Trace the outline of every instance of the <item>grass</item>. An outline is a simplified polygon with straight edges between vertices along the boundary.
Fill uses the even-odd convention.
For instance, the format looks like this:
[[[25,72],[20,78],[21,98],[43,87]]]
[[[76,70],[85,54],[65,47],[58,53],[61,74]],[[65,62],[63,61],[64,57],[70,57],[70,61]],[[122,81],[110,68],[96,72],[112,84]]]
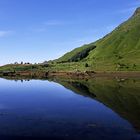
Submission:
[[[95,42],[88,44],[84,45],[81,47],[75,49],[61,57],[60,58],[50,62],[48,66],[44,65],[7,65],[3,67],[0,67],[0,71],[67,71],[78,71],[76,70],[83,71],[89,70],[96,71],[140,71],[140,18],[140,8],[138,8],[133,16],[119,26],[113,31],[112,32],[101,39]]]
[[[125,22],[119,26],[113,31],[112,32],[101,39],[93,43],[77,48],[61,57],[62,58],[57,59],[56,62],[63,62],[67,61],[77,54],[81,52],[85,49],[89,48],[92,46],[97,46],[97,47],[89,52],[88,56],[78,62],[78,63],[82,64],[82,62],[86,62],[90,65],[91,69],[103,71],[139,71],[140,69],[140,31],[140,10],[138,9],[137,8],[137,12],[130,18]]]

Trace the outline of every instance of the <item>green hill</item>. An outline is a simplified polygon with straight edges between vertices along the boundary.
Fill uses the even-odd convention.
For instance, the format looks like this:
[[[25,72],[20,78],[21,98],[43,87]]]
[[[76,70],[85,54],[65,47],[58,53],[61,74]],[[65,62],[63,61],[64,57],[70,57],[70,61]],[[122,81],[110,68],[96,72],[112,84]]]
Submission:
[[[119,26],[113,31],[101,39],[89,44],[84,45],[81,47],[75,49],[56,60],[50,61],[49,62],[45,61],[44,63],[35,65],[6,65],[2,67],[0,67],[0,72],[6,71],[10,71],[14,72],[18,71],[41,72],[51,71],[55,72],[60,71],[66,71],[64,72],[71,71],[123,71],[140,71],[140,8],[137,8],[134,14],[126,21]]]
[[[96,46],[92,44],[93,45],[85,45],[79,48],[77,48],[72,51],[67,53],[63,56],[57,60],[55,61],[59,63],[60,61],[60,63],[71,62],[77,62],[83,59],[89,55],[89,52],[96,48]]]
[[[67,63],[72,63],[68,65],[74,65],[76,61],[77,63],[78,61],[78,65],[85,65],[82,63],[88,63],[89,67],[88,69],[93,70],[97,70],[102,71],[106,70],[107,71],[117,71],[115,70],[122,71],[133,71],[140,70],[140,19],[140,8],[138,8],[135,12],[132,17],[130,17],[127,21],[123,23],[119,26],[113,31],[112,32],[101,39],[93,43],[77,48],[58,59],[54,61],[58,63],[59,63],[59,67],[61,62],[63,65]],[[84,52],[86,52],[86,55],[79,55],[83,53]],[[75,58],[77,59],[72,59]]]

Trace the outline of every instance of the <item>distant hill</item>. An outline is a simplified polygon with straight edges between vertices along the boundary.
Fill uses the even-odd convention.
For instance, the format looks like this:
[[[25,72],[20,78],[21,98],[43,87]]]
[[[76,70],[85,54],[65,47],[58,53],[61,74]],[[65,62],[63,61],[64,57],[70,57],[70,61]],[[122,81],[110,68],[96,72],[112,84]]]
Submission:
[[[93,69],[101,71],[105,70],[108,71],[114,71],[119,70],[117,71],[126,70],[131,71],[140,70],[140,8],[137,8],[135,12],[127,21],[123,23],[119,26],[113,31],[101,39],[93,43],[85,45],[81,47],[77,48],[72,51],[65,54],[65,55],[58,59],[53,62],[61,63],[63,64],[68,63],[79,62],[79,64],[83,65],[83,63],[88,63],[89,67],[89,69]]]

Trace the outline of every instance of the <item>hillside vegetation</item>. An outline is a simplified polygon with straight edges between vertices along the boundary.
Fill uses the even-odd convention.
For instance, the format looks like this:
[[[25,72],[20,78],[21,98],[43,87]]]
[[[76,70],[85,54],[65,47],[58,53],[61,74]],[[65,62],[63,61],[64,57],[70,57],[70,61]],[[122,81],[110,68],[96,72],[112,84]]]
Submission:
[[[94,44],[89,44],[91,45],[85,45],[79,48],[77,48],[72,51],[67,53],[63,56],[55,61],[58,63],[62,63],[71,62],[76,62],[80,61],[88,56],[90,51],[94,50],[96,47]]]
[[[0,72],[5,71],[57,71],[66,71],[64,72],[71,71],[140,71],[140,8],[137,8],[134,14],[126,21],[119,26],[113,31],[101,39],[95,42],[88,44],[84,45],[81,47],[75,49],[70,52],[67,53],[63,56],[55,60],[36,65],[8,65],[1,67],[0,68]]]
[[[78,56],[78,54],[83,52],[86,49],[93,47],[84,58],[78,60],[78,62],[82,64],[80,65],[85,65],[82,63],[88,63],[88,64],[90,68],[89,69],[97,70],[101,71],[105,70],[110,71],[114,71],[119,70],[117,71],[126,70],[131,71],[140,70],[140,21],[140,8],[137,8],[137,9],[131,18],[130,18],[119,26],[113,31],[112,32],[101,39],[93,43],[83,46],[72,51],[66,54],[60,58],[55,61],[61,63],[69,62],[69,60],[73,59],[74,56]],[[95,49],[94,45],[95,46],[97,47]]]

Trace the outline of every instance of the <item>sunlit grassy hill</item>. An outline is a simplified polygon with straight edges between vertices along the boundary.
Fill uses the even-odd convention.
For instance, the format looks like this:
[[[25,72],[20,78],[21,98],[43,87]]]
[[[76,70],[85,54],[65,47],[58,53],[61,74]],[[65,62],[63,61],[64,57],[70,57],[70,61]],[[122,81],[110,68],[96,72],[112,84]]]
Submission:
[[[55,61],[61,63],[71,62],[68,60],[70,60],[74,57],[79,56],[80,53],[87,50],[87,49],[92,47],[92,49],[87,52],[87,56],[86,54],[85,57],[80,58],[75,61],[71,61],[73,62],[77,62],[77,61],[81,63],[83,62],[88,63],[89,67],[98,70],[102,71],[103,70],[140,70],[140,8],[137,8],[137,9],[131,18],[130,18],[119,26],[113,31],[112,32],[101,39],[93,43],[83,46],[72,51],[66,54],[60,58]],[[94,45],[95,46],[97,47],[95,49]]]
[[[36,65],[8,65],[1,67],[0,68],[0,72],[3,71],[57,71],[90,71],[140,71],[140,8],[138,8],[135,12],[128,20],[123,23],[110,33],[101,39],[95,42],[88,44],[84,45],[81,47],[75,49],[70,52],[67,53],[63,56],[55,60]]]

